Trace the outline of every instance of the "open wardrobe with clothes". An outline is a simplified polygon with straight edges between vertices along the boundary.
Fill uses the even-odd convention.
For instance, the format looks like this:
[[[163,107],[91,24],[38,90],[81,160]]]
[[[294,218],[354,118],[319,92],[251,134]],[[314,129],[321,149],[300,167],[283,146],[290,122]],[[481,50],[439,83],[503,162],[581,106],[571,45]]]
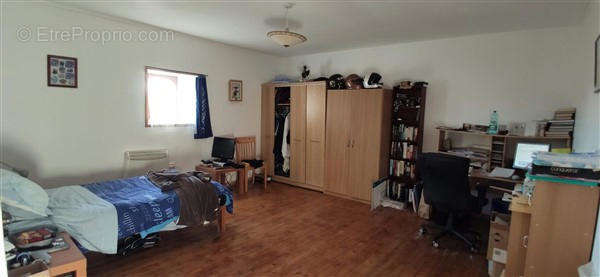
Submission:
[[[275,110],[274,143],[273,151],[274,159],[274,174],[279,176],[290,177],[290,115],[290,87],[277,87],[275,90]]]
[[[325,82],[302,82],[300,83],[270,83],[262,85],[261,138],[261,149],[262,157],[269,166],[269,175],[276,181],[322,191],[324,178],[326,87]]]

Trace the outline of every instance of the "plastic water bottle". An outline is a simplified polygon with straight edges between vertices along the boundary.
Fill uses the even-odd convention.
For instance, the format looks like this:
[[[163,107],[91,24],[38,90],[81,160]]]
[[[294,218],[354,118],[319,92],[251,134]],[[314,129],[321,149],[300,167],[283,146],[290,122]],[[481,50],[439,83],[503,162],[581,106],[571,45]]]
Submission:
[[[488,132],[490,134],[497,134],[498,132],[498,114],[496,110],[494,110],[491,115],[490,118],[490,122]]]

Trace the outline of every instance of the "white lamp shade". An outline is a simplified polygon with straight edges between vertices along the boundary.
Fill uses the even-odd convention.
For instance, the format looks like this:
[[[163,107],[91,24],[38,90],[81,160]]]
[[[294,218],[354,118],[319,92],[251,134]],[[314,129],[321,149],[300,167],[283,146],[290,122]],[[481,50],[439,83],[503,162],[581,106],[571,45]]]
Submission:
[[[306,37],[300,34],[288,31],[272,31],[268,33],[267,34],[268,39],[269,38],[278,44],[284,47],[288,47],[293,46],[306,41],[307,39]]]

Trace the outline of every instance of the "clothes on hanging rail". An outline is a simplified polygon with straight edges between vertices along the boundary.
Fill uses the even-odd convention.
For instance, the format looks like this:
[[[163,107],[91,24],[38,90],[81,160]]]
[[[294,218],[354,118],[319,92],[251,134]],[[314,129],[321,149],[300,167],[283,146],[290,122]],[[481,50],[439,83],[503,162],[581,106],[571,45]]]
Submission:
[[[284,159],[282,167],[284,172],[288,172],[289,174],[290,166],[290,162],[289,164],[290,158],[290,130],[289,126],[290,114],[288,113],[284,121],[284,129],[283,131],[285,135],[284,138],[282,146],[282,155]]]
[[[289,134],[289,125],[286,131],[285,125],[286,119],[290,112],[289,106],[282,106],[276,108],[275,117],[275,123],[274,146],[273,152],[274,156],[274,171],[276,175],[282,176],[289,177],[289,167],[285,171],[284,168],[285,159],[282,151],[286,151],[288,154],[288,160],[289,158],[289,145],[284,145],[284,141],[286,138],[289,142],[288,132]],[[284,147],[287,150],[283,150]]]

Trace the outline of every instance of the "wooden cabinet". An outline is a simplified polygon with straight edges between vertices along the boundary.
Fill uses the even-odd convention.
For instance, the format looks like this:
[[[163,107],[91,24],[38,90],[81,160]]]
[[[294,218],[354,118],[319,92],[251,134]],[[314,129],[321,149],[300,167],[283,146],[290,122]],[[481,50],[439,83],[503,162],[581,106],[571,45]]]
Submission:
[[[370,204],[372,183],[386,175],[389,144],[390,116],[391,109],[390,105],[391,91],[379,89],[365,89],[363,90],[336,90],[328,91],[326,130],[326,171],[325,192],[357,200]]]
[[[600,187],[595,187],[553,182],[537,181],[530,206],[524,200],[522,205],[514,197],[510,207],[512,212],[507,255],[506,276],[578,276],[577,268],[588,262],[591,257],[600,193]]]
[[[349,150],[351,143],[350,135],[351,95],[344,91],[334,90],[328,92],[326,130],[326,172],[325,189],[329,192],[345,195],[350,195],[348,181],[349,183]]]
[[[326,96],[326,85],[323,81],[316,83],[308,83],[306,87],[306,174],[306,184],[322,187],[324,183],[325,167],[325,140]]]
[[[276,181],[318,190],[322,190],[324,180],[325,146],[325,128],[326,86],[325,82],[307,82],[305,83],[293,83],[263,84],[262,88],[261,127],[261,149],[262,157],[268,164],[269,174]],[[277,92],[283,90],[289,90],[289,128],[290,132],[289,151],[289,177],[278,175],[275,171],[275,158],[273,151],[275,144],[275,133],[276,129],[275,112],[279,104],[275,100]]]
[[[268,175],[273,175],[273,158],[274,136],[274,114],[275,108],[274,104],[273,87],[271,86],[263,85],[262,89],[261,100],[261,156],[264,161],[267,165],[268,171],[269,169]]]
[[[291,100],[290,107],[291,111],[290,124],[290,137],[291,141],[290,146],[291,151],[290,158],[290,179],[296,182],[303,183],[305,182],[306,162],[305,156],[306,144],[305,136],[306,134],[306,86],[293,86],[291,89]]]

